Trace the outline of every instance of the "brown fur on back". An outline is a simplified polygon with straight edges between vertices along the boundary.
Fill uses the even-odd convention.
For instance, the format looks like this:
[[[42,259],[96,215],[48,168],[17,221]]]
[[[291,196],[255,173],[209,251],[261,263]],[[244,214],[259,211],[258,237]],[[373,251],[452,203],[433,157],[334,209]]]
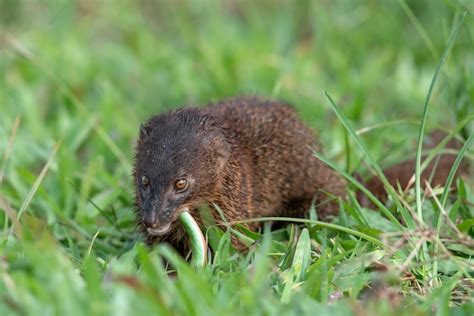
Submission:
[[[293,108],[281,102],[253,99],[232,99],[204,109],[215,114],[232,148],[231,157],[224,170],[221,191],[225,198],[221,201],[226,203],[229,209],[238,211],[231,217],[237,219],[242,213],[242,209],[247,209],[248,217],[273,216],[303,216],[310,206],[312,200],[316,197],[320,216],[325,219],[329,215],[337,214],[337,204],[329,202],[330,198],[324,192],[337,196],[344,196],[345,182],[332,170],[313,155],[313,151],[321,151],[320,145],[316,142],[314,133],[301,122]]]

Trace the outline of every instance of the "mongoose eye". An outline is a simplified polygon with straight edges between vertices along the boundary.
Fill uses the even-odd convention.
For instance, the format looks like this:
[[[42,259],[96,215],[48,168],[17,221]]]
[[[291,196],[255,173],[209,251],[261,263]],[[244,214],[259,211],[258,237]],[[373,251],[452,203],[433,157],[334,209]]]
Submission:
[[[174,189],[177,191],[183,191],[188,188],[188,183],[186,179],[180,179],[176,181],[174,185]]]
[[[144,188],[145,188],[149,187],[150,183],[149,179],[145,176],[142,176],[141,183]]]

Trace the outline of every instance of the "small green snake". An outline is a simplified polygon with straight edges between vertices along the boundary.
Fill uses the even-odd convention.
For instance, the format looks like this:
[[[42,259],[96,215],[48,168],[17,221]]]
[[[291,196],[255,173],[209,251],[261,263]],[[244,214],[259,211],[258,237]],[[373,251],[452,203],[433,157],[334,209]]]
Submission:
[[[189,212],[189,209],[186,209],[180,214],[179,219],[185,230],[191,242],[192,252],[192,256],[191,263],[194,267],[199,268],[203,267],[206,263],[207,259],[207,244],[205,239],[202,233],[200,228],[192,216]]]

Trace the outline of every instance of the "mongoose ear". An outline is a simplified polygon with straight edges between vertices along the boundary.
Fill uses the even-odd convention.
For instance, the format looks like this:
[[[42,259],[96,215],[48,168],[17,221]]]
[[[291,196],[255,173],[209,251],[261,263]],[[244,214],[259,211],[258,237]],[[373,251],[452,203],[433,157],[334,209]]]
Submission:
[[[212,150],[215,156],[218,168],[220,169],[224,167],[228,161],[231,154],[231,146],[227,139],[220,129],[216,129],[209,133],[204,145]]]
[[[219,135],[215,137],[214,144],[217,145],[215,148],[218,154],[222,159],[223,157],[226,162],[230,155],[230,153],[231,148],[226,138],[222,132],[219,132]]]
[[[226,162],[230,154],[230,145],[225,137],[224,132],[222,127],[216,120],[214,116],[210,115],[205,115],[200,119],[200,123],[204,128],[205,134],[205,144],[211,148],[213,148],[219,157],[223,158]]]

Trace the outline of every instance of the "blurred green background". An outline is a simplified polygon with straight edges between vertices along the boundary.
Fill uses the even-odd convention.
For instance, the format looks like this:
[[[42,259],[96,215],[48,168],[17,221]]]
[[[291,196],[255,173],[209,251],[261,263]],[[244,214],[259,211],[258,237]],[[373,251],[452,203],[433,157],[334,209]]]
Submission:
[[[6,210],[7,204],[34,227],[45,225],[65,251],[74,266],[82,265],[94,239],[93,253],[107,262],[131,249],[138,238],[134,228],[133,191],[131,176],[133,148],[140,122],[164,110],[183,105],[200,105],[241,94],[253,94],[287,100],[296,107],[304,120],[318,131],[328,157],[351,171],[358,168],[359,154],[345,149],[343,126],[331,111],[322,91],[328,91],[357,129],[379,124],[389,125],[362,135],[373,155],[384,165],[412,154],[425,98],[434,72],[454,27],[466,10],[468,15],[436,83],[428,119],[428,127],[451,129],[474,109],[474,0],[419,1],[354,1],[350,0],[292,1],[170,1],[105,1],[0,0],[0,193],[3,200],[0,209]],[[0,211],[3,249],[14,257],[30,248],[29,262],[48,265],[30,244],[12,241],[5,213]]]
[[[406,141],[415,139],[424,101],[431,79],[454,25],[466,9],[469,14],[441,74],[432,99],[428,122],[429,127],[453,127],[474,106],[473,1],[247,1],[27,1],[1,0],[0,103],[0,152],[5,153],[16,117],[20,122],[9,160],[3,162],[4,176],[2,191],[7,192],[13,206],[18,210],[55,144],[61,144],[48,176],[39,188],[38,195],[45,194],[45,200],[33,199],[30,211],[54,221],[56,215],[96,220],[97,209],[87,201],[90,197],[100,208],[124,210],[120,217],[130,219],[132,189],[130,176],[133,148],[139,124],[151,115],[176,106],[203,104],[239,94],[253,94],[284,99],[295,105],[305,120],[319,132],[327,154],[338,162],[344,162],[348,154],[343,145],[342,125],[332,113],[322,92],[328,90],[357,128],[404,121],[363,136],[376,158],[397,161],[412,150]]]

